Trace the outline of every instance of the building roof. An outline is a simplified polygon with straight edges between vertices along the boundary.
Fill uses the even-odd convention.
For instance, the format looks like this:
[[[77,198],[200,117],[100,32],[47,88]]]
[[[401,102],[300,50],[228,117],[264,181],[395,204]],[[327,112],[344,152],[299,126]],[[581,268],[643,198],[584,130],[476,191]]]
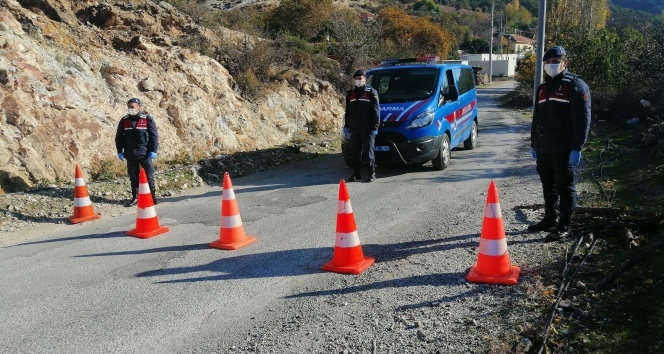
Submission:
[[[510,34],[508,39],[513,42],[520,43],[531,44],[535,44],[536,42],[536,40],[523,36],[515,34]]]

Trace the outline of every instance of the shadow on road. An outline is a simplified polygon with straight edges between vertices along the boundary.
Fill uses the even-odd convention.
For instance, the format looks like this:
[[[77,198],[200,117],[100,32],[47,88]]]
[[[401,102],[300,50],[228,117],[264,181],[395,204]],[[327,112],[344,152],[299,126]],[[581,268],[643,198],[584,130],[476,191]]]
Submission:
[[[365,254],[376,258],[376,261],[392,261],[406,258],[413,255],[434,252],[477,246],[479,238],[475,233],[467,235],[448,237],[441,239],[405,242],[394,244],[383,245],[373,244],[369,244],[363,245],[363,250]],[[459,243],[454,241],[468,240],[473,238],[473,241],[463,242]]]
[[[238,279],[266,278],[303,275],[323,272],[320,267],[332,258],[334,249],[327,247],[302,249],[286,250],[237,256],[219,259],[208,263],[186,267],[163,268],[142,272],[135,275],[137,277],[172,276],[183,275],[187,278],[160,281],[156,283],[181,283]],[[374,244],[363,245],[364,255],[375,257],[378,262],[386,262],[402,259],[417,254],[443,251],[458,248],[477,246],[477,235],[464,235],[441,239],[406,242],[382,245]],[[193,251],[209,249],[208,243],[188,245],[163,247],[141,250],[133,250],[82,255],[75,257],[94,257],[149,254],[164,252]],[[208,273],[203,276],[196,276],[197,273]],[[120,236],[124,233],[114,233]],[[461,242],[470,239],[474,241]],[[99,236],[85,236],[90,238]]]
[[[123,230],[116,232],[110,232],[106,233],[85,235],[69,237],[50,239],[38,241],[22,243],[14,245],[7,247],[16,247],[30,245],[45,244],[50,243],[71,241],[75,241],[89,239],[98,239],[118,237],[128,237]]]
[[[83,255],[73,256],[76,258],[103,257],[101,256],[112,256],[133,255],[148,254],[164,252],[179,252],[184,251],[207,250],[210,248],[209,243],[202,243],[200,244],[162,247],[144,250],[134,250],[111,252]]]
[[[338,184],[341,179],[344,179],[351,174],[351,169],[346,166],[340,153],[336,153],[318,157],[314,159],[296,162],[278,167],[271,171],[262,171],[269,173],[264,177],[258,177],[256,180],[256,175],[244,177],[235,177],[232,181],[235,194],[239,195],[243,193],[259,192],[329,184]],[[178,202],[184,200],[213,197],[217,196],[221,198],[221,190],[217,190],[199,194],[160,198],[159,202]],[[247,178],[258,185],[244,188],[245,178]],[[324,166],[325,170],[330,170],[330,173],[325,174],[321,174],[320,166]],[[297,174],[297,178],[293,177]],[[300,178],[304,176],[308,178]]]
[[[303,275],[320,272],[320,266],[313,266],[315,259],[321,264],[325,258],[331,256],[332,251],[328,248],[310,248],[306,249],[286,250],[255,254],[251,254],[219,259],[208,263],[186,267],[180,267],[157,269],[136,274],[136,277],[143,277],[185,275],[187,278],[160,281],[156,282],[161,284],[176,283],[187,283],[205,281],[216,281],[238,279],[266,278]],[[212,275],[196,276],[197,273],[212,273]],[[169,247],[170,251],[176,251],[180,249]],[[142,252],[148,253],[154,250],[146,250]]]
[[[438,274],[430,274],[414,276],[360,285],[335,289],[315,291],[286,296],[285,298],[296,298],[316,296],[327,296],[335,294],[348,294],[372,290],[401,288],[406,287],[431,286],[459,285],[458,278],[465,276],[460,273],[440,273]]]
[[[368,245],[364,247],[365,255],[375,256],[377,261],[388,261],[405,258],[411,255],[415,254],[448,250],[452,249],[478,246],[478,235],[471,234],[436,240],[426,241],[417,241],[394,245]],[[456,272],[421,275],[349,287],[308,292],[291,295],[284,298],[295,298],[317,296],[328,296],[334,294],[346,294],[386,288],[396,288],[422,286],[456,286],[462,284],[459,280],[466,277],[465,272]],[[462,294],[441,298],[436,302],[451,302],[484,290],[478,289],[472,289]],[[404,310],[427,306],[431,306],[431,300],[417,304],[412,304],[400,307],[399,310]],[[446,244],[446,242],[466,240],[471,238],[475,240],[471,242],[452,243]],[[533,241],[524,241],[519,243],[537,242]]]

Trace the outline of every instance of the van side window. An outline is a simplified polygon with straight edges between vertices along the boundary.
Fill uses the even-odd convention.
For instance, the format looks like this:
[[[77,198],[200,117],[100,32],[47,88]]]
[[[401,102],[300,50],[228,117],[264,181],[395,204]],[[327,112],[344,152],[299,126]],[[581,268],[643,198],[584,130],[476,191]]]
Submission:
[[[445,95],[449,93],[449,86],[446,75],[442,75],[442,81],[441,85],[440,94],[438,101],[438,105],[439,107],[443,105],[445,99]]]
[[[445,74],[445,78],[444,82],[446,86],[443,87],[444,102],[456,101],[458,98],[458,89],[455,85],[455,81],[454,76],[452,70],[446,70]]]
[[[458,82],[459,90],[459,96],[471,90],[475,87],[474,74],[473,76],[472,70],[463,68],[460,73]]]
[[[380,95],[386,92],[390,87],[390,77],[388,76],[380,76],[378,79],[378,83],[374,84],[372,81],[371,86],[378,90],[379,95]]]

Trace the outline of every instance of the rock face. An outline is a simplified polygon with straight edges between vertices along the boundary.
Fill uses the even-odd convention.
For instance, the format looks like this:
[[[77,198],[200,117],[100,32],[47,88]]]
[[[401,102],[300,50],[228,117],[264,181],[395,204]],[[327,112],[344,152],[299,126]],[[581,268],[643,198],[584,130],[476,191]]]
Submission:
[[[295,74],[277,84],[261,99],[251,102],[244,99],[234,89],[233,79],[225,68],[213,59],[171,44],[177,39],[196,34],[210,38],[215,34],[196,25],[166,2],[67,0],[0,0],[0,184],[6,189],[29,187],[38,182],[71,179],[75,163],[86,169],[96,159],[115,157],[114,135],[119,120],[126,112],[126,102],[131,96],[143,100],[143,108],[155,116],[160,136],[160,157],[168,157],[184,150],[209,153],[249,150],[270,147],[287,141],[313,121],[338,128],[342,122],[343,100],[330,84],[302,74]],[[229,30],[224,35],[224,40],[245,37]]]

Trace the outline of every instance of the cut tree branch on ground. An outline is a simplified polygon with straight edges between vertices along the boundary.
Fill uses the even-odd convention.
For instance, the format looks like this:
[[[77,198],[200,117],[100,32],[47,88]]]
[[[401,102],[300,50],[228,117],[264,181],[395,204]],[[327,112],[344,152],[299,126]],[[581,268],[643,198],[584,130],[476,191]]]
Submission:
[[[605,239],[617,235],[621,238],[630,238],[624,240],[628,246],[632,240],[635,231],[644,231],[656,229],[664,220],[664,213],[634,209],[603,207],[576,207],[572,223],[572,228],[575,233],[593,233],[596,237]],[[541,209],[545,206],[538,204],[533,205],[516,206],[517,209],[525,209],[536,210]]]
[[[537,352],[539,354],[541,354],[545,349],[549,334],[557,308],[573,276],[574,276],[585,260],[585,257],[572,275],[568,277],[568,270],[574,259],[576,253],[583,240],[583,237],[579,237],[575,243],[571,253],[565,252],[565,262],[562,273],[560,287],[559,285],[557,297],[546,322],[542,342]]]
[[[656,240],[645,248],[645,249],[635,256],[622,263],[621,265],[611,272],[604,277],[601,281],[596,284],[595,289],[600,290],[611,284],[622,274],[637,264],[644,260],[658,249],[664,247],[664,236],[661,232],[656,236]]]

